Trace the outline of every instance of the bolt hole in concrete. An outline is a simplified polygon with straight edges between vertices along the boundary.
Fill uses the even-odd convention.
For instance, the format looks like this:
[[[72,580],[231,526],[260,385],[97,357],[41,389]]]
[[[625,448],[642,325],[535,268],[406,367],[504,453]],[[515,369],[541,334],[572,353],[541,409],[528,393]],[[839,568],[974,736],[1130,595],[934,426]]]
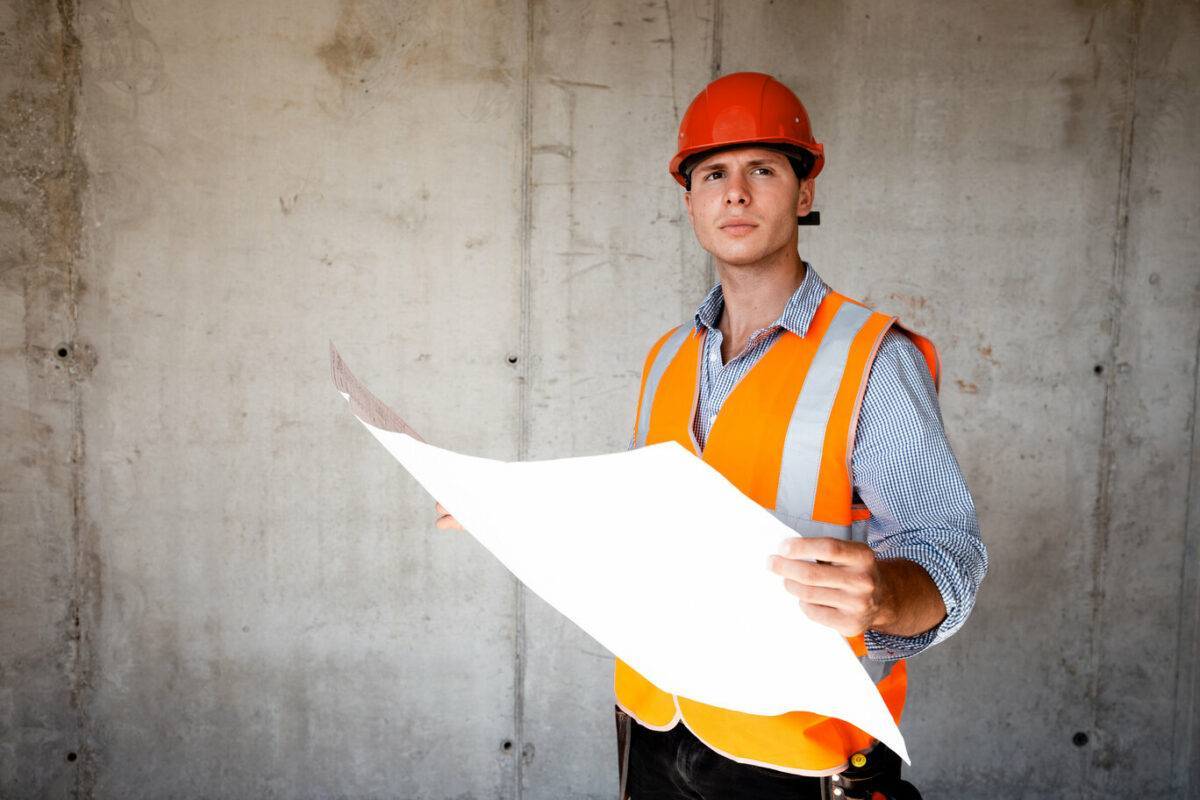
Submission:
[[[1096,364],[1094,368],[1094,373],[1097,374],[1101,374],[1103,371],[1103,365]]]
[[[1071,739],[1076,747],[1082,747],[1088,744],[1089,738],[1085,732],[1076,732]]]
[[[507,359],[508,363],[513,364],[517,363],[518,359],[518,356],[514,355],[510,355]]]
[[[513,746],[513,742],[509,740],[505,740],[502,744],[502,748],[506,751],[511,750]]]
[[[74,752],[69,752],[66,757],[68,762],[73,762],[77,760],[77,754]]]
[[[64,346],[60,346],[57,350],[57,356],[60,358],[65,358],[68,356],[69,352],[68,348]]]

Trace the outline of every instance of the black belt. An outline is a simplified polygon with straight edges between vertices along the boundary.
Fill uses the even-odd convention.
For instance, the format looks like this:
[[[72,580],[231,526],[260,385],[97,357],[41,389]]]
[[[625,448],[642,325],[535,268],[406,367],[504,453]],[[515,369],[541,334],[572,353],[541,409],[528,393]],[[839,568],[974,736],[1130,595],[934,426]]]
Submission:
[[[914,786],[901,779],[901,758],[884,744],[878,742],[869,749],[852,755],[848,766],[843,772],[819,779],[821,797],[825,800],[907,800],[921,800],[921,796]],[[628,796],[626,783],[632,725],[638,724],[619,708],[615,707],[618,758],[619,762],[619,800],[639,800]]]

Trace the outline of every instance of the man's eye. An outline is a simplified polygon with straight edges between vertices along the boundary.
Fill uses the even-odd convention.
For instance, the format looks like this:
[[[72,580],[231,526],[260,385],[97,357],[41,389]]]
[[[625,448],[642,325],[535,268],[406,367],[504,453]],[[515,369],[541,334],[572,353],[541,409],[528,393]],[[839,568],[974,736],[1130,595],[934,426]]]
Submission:
[[[704,176],[703,180],[707,181],[711,179],[715,176],[721,176],[722,174],[720,170],[715,170],[710,172]]]
[[[771,169],[766,167],[760,167],[755,170],[756,171],[762,171],[768,174],[771,174]]]

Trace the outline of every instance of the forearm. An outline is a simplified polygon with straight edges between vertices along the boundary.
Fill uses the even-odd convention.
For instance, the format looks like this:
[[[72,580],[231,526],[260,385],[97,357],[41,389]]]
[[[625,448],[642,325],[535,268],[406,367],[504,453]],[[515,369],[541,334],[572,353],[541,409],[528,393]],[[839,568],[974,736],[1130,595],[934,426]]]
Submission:
[[[946,608],[938,588],[926,570],[914,562],[903,558],[878,560],[881,595],[881,605],[872,620],[869,628],[887,634],[899,636],[914,636],[924,633],[937,626],[946,618]]]
[[[871,512],[865,538],[888,575],[890,602],[882,609],[876,626],[864,632],[868,652],[874,660],[909,658],[942,641],[961,628],[972,608],[978,588],[987,570],[987,554],[980,535],[974,504],[944,431],[932,377],[918,349],[902,333],[889,331],[873,366],[863,400],[852,462],[856,492]]]

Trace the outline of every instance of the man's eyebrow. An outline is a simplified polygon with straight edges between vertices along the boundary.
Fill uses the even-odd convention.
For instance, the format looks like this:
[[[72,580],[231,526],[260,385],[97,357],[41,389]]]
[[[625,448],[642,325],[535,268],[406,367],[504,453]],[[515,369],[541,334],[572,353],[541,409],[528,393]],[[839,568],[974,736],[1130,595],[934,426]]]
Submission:
[[[775,159],[758,158],[745,162],[745,165],[751,167],[764,165],[771,166],[776,166],[780,163]],[[701,165],[697,167],[697,172],[721,169],[727,169],[728,165],[723,162],[714,162]]]

